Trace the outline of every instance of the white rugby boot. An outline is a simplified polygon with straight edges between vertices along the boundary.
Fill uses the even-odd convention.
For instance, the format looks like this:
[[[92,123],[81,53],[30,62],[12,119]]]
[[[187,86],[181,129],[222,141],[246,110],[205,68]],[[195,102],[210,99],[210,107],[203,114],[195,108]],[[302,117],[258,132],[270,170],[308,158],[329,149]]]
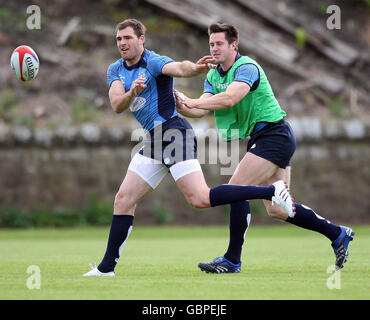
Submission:
[[[114,271],[105,273],[101,272],[98,270],[96,265],[94,266],[91,264],[89,264],[89,265],[91,269],[90,271],[84,274],[83,273],[83,277],[95,276],[99,276],[114,277],[115,275]]]
[[[282,208],[288,213],[289,217],[293,218],[295,216],[296,210],[293,198],[292,197],[289,192],[289,190],[286,184],[283,180],[280,180],[272,184],[275,188],[274,196],[272,198],[272,205],[277,204]]]

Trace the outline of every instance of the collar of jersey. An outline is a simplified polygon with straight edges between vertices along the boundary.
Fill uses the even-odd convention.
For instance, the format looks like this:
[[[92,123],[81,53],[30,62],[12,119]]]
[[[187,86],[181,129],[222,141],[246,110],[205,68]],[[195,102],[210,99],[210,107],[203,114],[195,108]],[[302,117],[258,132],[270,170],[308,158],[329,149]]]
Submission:
[[[144,61],[145,54],[146,56],[147,51],[145,48],[144,50],[139,61],[135,64],[130,66],[127,65],[125,60],[123,60],[124,67],[129,70],[133,70],[133,69],[142,67],[145,68],[146,66],[147,65],[145,59]]]
[[[223,70],[220,64],[218,66],[217,64],[217,69],[221,77],[224,77],[227,73],[232,67],[232,66],[227,70],[225,71]],[[238,52],[235,59],[234,63],[241,57],[240,53]]]

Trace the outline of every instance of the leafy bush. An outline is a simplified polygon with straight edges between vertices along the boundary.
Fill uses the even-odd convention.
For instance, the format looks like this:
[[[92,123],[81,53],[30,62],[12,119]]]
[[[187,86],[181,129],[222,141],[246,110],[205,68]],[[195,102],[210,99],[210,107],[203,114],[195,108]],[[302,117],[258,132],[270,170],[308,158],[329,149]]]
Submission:
[[[370,7],[370,0],[347,0],[348,3],[354,6],[358,5],[361,6]]]
[[[0,118],[2,118],[6,120],[9,118],[9,114],[14,108],[18,100],[16,95],[14,91],[10,88],[5,88],[0,91]]]
[[[305,48],[307,40],[307,33],[305,29],[301,28],[296,28],[295,33],[296,43],[298,48],[301,49]]]
[[[35,208],[27,210],[14,207],[0,210],[0,227],[15,228],[48,227],[70,227],[79,226],[87,224],[96,225],[109,225],[111,221],[113,212],[113,206],[109,204],[101,203],[96,196],[92,195],[89,203],[86,207],[78,209],[60,208],[52,211],[44,210],[46,209]]]
[[[100,114],[93,105],[92,103],[88,103],[85,98],[77,97],[73,102],[71,106],[71,115],[72,121],[75,125],[76,124],[82,123],[95,120],[102,118]]]
[[[30,227],[33,223],[33,217],[30,215],[24,210],[20,210],[16,208],[8,208],[7,210],[1,211],[0,212],[0,226],[2,227],[19,228],[23,228]]]
[[[90,197],[89,206],[88,206],[81,211],[82,214],[85,218],[86,223],[93,225],[106,225],[111,223],[113,212],[113,206],[114,205],[101,202],[96,195],[90,195]]]
[[[173,222],[174,221],[174,217],[172,213],[167,208],[160,206],[159,206],[154,209],[154,218],[156,223],[159,224],[168,224]]]

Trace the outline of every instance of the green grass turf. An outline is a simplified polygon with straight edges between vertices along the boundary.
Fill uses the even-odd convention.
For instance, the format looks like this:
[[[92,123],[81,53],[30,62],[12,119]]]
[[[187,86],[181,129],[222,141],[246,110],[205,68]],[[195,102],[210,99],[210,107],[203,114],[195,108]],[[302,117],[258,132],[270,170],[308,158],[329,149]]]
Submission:
[[[327,285],[328,274],[326,269],[335,262],[329,240],[319,234],[290,226],[252,226],[247,235],[242,260],[242,272],[238,274],[207,274],[196,268],[199,261],[208,261],[224,253],[228,242],[228,227],[145,227],[135,226],[116,268],[117,277],[111,278],[81,277],[89,270],[88,263],[99,263],[105,250],[109,228],[43,229],[21,230],[0,230],[0,299],[138,299],[142,300],[157,299],[163,300],[222,299],[370,299],[370,252],[370,226],[358,226],[353,228],[356,234],[350,246],[350,257],[344,268],[340,273],[340,289],[328,290]],[[29,265],[38,265],[41,271],[41,289],[28,290],[26,283],[29,276],[26,272]]]

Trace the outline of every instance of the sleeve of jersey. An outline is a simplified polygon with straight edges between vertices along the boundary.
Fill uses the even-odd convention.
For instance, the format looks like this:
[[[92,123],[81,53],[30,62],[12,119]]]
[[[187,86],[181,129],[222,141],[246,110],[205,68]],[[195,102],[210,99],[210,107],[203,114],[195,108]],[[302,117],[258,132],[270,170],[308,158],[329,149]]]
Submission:
[[[158,56],[153,58],[148,61],[148,65],[147,67],[150,73],[155,77],[156,77],[162,74],[162,69],[165,64],[172,62],[174,62],[174,60],[166,56]]]
[[[254,84],[259,80],[259,71],[257,67],[253,64],[249,63],[250,64],[244,64],[240,66],[235,70],[234,77],[234,81],[238,81],[247,83],[250,87],[252,89]]]
[[[110,88],[113,81],[117,80],[121,80],[120,79],[118,72],[118,69],[116,65],[117,64],[111,64],[108,69],[107,72],[107,77],[108,87]]]
[[[214,91],[212,86],[206,77],[204,84],[204,88],[203,93],[209,93],[214,94]]]

